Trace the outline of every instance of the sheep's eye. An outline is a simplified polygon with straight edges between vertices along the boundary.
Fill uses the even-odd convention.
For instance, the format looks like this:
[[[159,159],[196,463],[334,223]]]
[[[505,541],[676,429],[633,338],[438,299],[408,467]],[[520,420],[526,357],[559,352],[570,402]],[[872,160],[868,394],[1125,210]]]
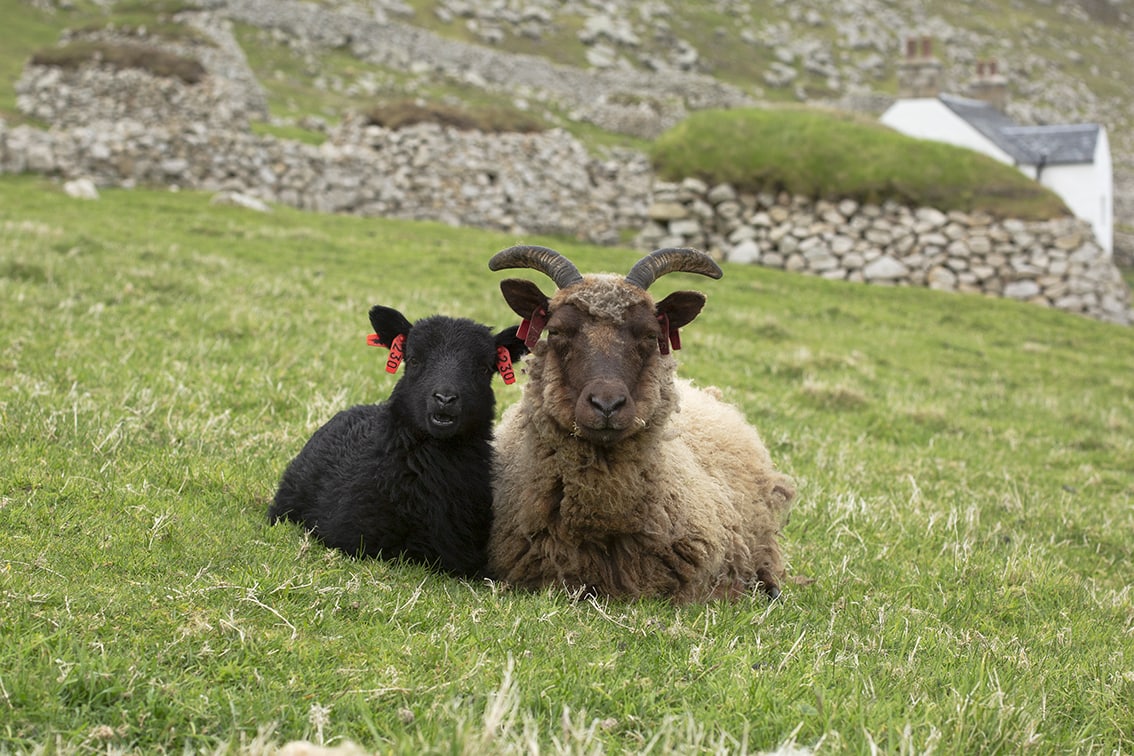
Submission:
[[[640,348],[645,349],[652,348],[657,342],[659,335],[654,333],[647,332],[638,336],[638,343]]]

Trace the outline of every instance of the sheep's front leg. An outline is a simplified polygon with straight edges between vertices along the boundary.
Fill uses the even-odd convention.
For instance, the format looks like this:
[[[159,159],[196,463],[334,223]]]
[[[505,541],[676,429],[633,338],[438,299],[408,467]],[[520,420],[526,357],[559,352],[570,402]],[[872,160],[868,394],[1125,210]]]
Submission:
[[[771,599],[777,599],[781,594],[780,586],[784,573],[783,559],[777,543],[773,541],[753,550],[753,561],[756,566],[755,575],[755,580],[759,589]]]

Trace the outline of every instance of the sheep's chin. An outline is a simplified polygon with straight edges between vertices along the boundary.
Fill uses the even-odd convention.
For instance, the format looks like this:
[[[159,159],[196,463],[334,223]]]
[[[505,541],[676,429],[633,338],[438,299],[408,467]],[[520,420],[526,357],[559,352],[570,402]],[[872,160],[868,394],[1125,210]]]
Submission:
[[[634,424],[624,428],[605,427],[601,428],[590,428],[576,424],[572,430],[572,435],[597,446],[611,447],[631,437],[640,429]]]

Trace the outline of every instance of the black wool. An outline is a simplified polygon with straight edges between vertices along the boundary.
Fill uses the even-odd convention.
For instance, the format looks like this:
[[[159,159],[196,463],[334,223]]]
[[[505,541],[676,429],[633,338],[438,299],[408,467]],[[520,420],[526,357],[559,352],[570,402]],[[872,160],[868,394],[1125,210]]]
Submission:
[[[398,336],[404,336],[404,373],[385,402],[345,409],[317,430],[284,472],[268,516],[272,524],[286,518],[301,524],[324,544],[358,557],[402,558],[435,566],[460,577],[482,575],[486,562],[486,545],[492,521],[491,442],[495,403],[492,382],[496,368],[498,347],[504,346],[515,361],[526,351],[513,326],[497,334],[471,320],[432,315],[411,325],[398,311],[375,305],[369,314],[380,342],[391,347]]]

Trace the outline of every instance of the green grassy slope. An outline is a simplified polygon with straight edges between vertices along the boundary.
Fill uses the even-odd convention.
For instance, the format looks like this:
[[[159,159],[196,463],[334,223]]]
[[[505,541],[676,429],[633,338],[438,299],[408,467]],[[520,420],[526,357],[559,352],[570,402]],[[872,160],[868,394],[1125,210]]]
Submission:
[[[345,560],[307,541],[295,527],[267,527],[264,512],[283,466],[315,428],[343,406],[384,397],[393,383],[365,343],[367,307],[381,301],[416,317],[441,310],[500,325],[513,321],[485,264],[492,252],[518,241],[553,244],[587,270],[626,271],[635,253],[424,224],[211,207],[203,195],[109,191],[96,204],[70,200],[40,179],[0,178],[0,725],[0,751],[139,752],[227,749],[249,753],[297,737],[330,743],[347,739],[390,753],[567,751],[754,752],[791,740],[822,751],[1127,751],[1134,748],[1134,603],[1130,532],[1134,532],[1134,331],[1023,304],[922,290],[864,287],[727,264],[721,282],[674,274],[655,284],[656,293],[696,287],[710,296],[706,312],[683,333],[682,374],[721,387],[761,430],[777,462],[797,479],[801,491],[785,536],[792,578],[782,600],[674,608],[663,603],[576,602],[558,593],[528,595],[439,577],[415,566]],[[496,388],[501,405],[517,400],[521,384]]]

